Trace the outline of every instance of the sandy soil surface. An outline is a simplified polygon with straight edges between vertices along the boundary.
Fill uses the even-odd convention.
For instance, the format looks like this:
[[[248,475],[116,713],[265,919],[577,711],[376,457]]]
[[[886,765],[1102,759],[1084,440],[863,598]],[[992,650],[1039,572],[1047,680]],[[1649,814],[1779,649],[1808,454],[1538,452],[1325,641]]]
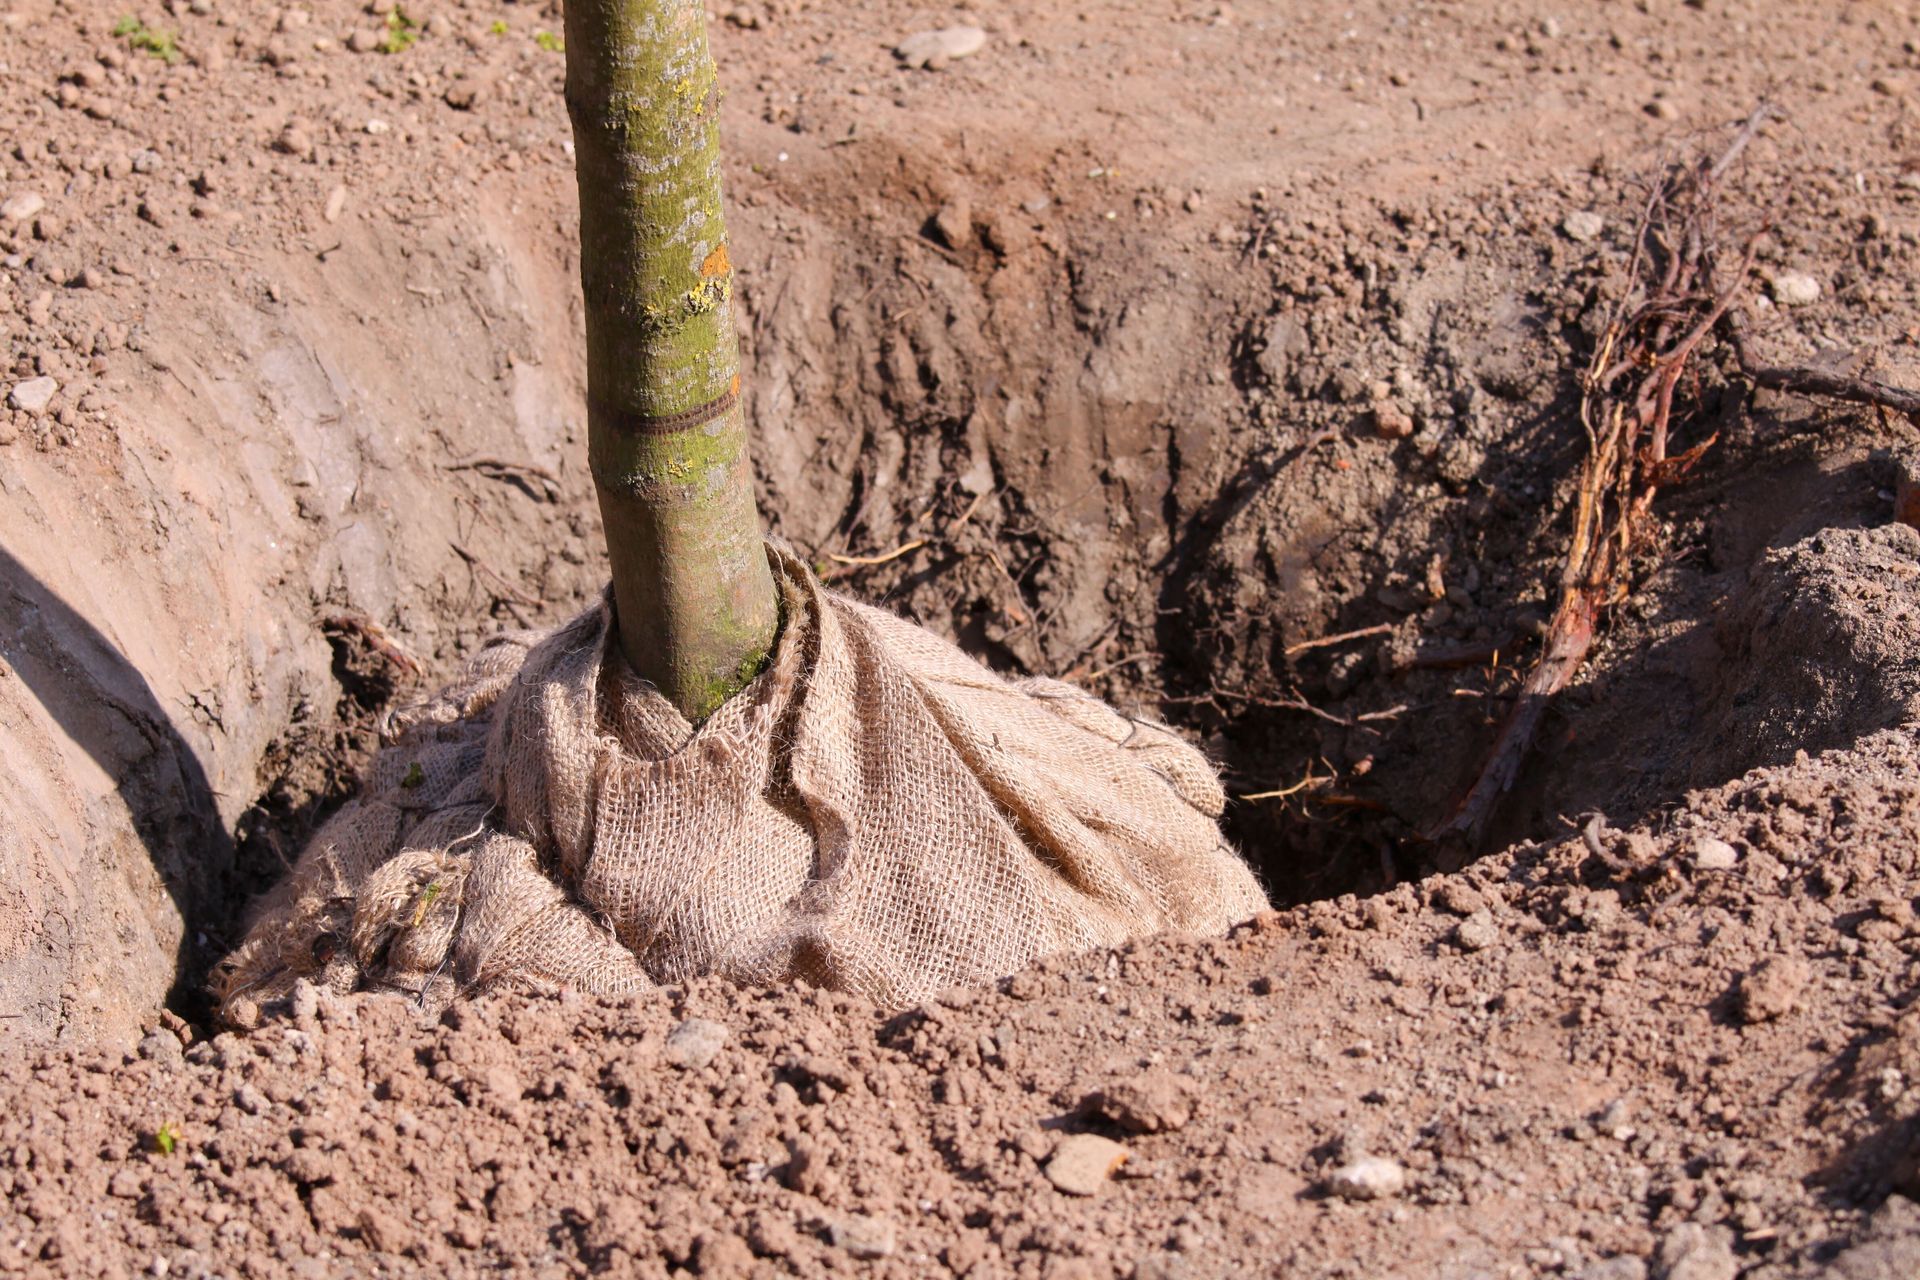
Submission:
[[[1286,909],[1221,940],[1169,939],[1076,959],[903,1013],[812,991],[669,990],[618,1008],[564,999],[482,1003],[424,1025],[403,1001],[300,999],[252,1036],[210,1035],[200,983],[245,906],[349,787],[379,722],[502,626],[558,622],[602,582],[584,445],[572,182],[550,4],[271,8],[201,0],[152,9],[9,0],[0,15],[0,751],[0,1035],[8,1038],[0,1270],[55,1274],[827,1273],[1104,1276],[1263,1275],[1912,1276],[1918,1261],[1915,708],[1920,707],[1920,533],[1889,518],[1916,436],[1902,420],[1752,390],[1717,351],[1685,391],[1684,444],[1719,437],[1662,518],[1581,679],[1560,701],[1484,855],[1417,840],[1470,781],[1550,609],[1582,441],[1577,382],[1621,273],[1647,179],[1673,157],[1717,149],[1761,98],[1778,107],[1723,194],[1730,229],[1761,224],[1748,315],[1768,356],[1920,383],[1920,18],[1910,4],[1246,4],[927,7],[749,3],[716,13],[763,505],[777,528],[851,591],[909,613],[1002,668],[1062,676],[1168,719],[1209,746],[1236,795],[1301,789],[1233,807],[1229,828]],[[983,50],[937,71],[902,67],[897,41],[959,20],[988,30]]]

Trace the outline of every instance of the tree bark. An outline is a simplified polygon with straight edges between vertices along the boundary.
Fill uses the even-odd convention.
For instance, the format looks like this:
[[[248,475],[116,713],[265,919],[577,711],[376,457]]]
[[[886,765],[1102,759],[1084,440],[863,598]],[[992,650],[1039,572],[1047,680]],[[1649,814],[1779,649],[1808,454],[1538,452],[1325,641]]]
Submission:
[[[703,0],[568,0],[566,7],[566,98],[573,126],[581,215],[581,268],[587,340],[589,462],[597,487],[608,547],[620,649],[630,664],[696,724],[705,719],[763,666],[779,625],[776,598],[754,502],[732,306],[733,278],[721,206],[717,76],[708,48]]]

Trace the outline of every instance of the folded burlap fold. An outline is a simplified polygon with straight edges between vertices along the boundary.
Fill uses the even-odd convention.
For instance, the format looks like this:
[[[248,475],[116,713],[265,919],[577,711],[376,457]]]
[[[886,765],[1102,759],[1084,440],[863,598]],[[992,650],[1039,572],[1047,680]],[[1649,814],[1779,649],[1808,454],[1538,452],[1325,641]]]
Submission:
[[[1166,728],[1125,715],[1058,680],[1002,678],[921,627],[825,590],[804,563],[777,543],[769,548],[783,600],[783,627],[770,667],[698,729],[625,666],[604,601],[551,633],[504,635],[479,653],[462,680],[401,717],[355,799],[320,830],[214,979],[226,1016],[243,1025],[301,978],[336,989],[399,987],[434,1005],[480,989],[561,987],[612,994],[712,973],[753,984],[795,978],[902,1006],[951,986],[1004,976],[1049,953],[1095,948],[1163,929],[1217,932],[1267,906],[1261,889],[1216,825],[1225,798],[1206,759]]]

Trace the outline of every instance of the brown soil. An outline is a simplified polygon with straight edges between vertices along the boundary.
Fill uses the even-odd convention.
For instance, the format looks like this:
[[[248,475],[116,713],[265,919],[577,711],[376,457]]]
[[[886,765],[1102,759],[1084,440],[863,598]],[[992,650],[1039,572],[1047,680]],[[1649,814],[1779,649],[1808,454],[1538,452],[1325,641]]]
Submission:
[[[1806,272],[1818,300],[1752,310],[1764,352],[1920,383],[1920,20],[1907,4],[1307,5],[1040,5],[977,12],[988,47],[941,71],[903,71],[888,47],[955,14],[900,4],[747,3],[718,25],[763,503],[781,532],[857,594],[904,610],[999,666],[1063,676],[1163,716],[1209,745],[1238,795],[1318,785],[1233,808],[1231,830],[1288,910],[1221,940],[1166,940],[1067,961],[903,1014],[816,992],[691,988],[609,1008],[562,1000],[485,1003],[422,1026],[399,1001],[307,1002],[252,1037],[204,1039],[200,982],[240,910],[348,787],[380,717],[502,626],[559,621],[601,583],[583,439],[571,176],[552,6],[478,1],[408,10],[426,29],[404,53],[353,52],[383,21],[343,2],[278,12],[215,2],[144,14],[189,56],[170,64],[113,36],[117,6],[0,0],[0,200],[38,195],[40,211],[0,225],[0,387],[54,377],[46,411],[0,411],[0,1031],[34,1070],[9,1077],[0,1270],[181,1275],[640,1271],[1111,1274],[1671,1275],[1914,1274],[1920,1099],[1916,1016],[1920,535],[1888,518],[1910,424],[1751,391],[1717,352],[1685,391],[1683,445],[1720,433],[1700,470],[1660,499],[1661,526],[1576,686],[1560,699],[1486,857],[1417,840],[1469,782],[1551,605],[1581,437],[1576,384],[1620,275],[1645,180],[1674,155],[1714,147],[1763,95],[1781,108],[1724,193],[1731,227],[1771,218],[1753,286]],[[1056,1145],[1077,1132],[1120,1138],[1132,1156],[1094,1197],[1065,1196],[1046,1176]],[[1398,1166],[1401,1189],[1351,1203],[1331,1189],[1363,1154]],[[668,1033],[692,1016],[729,1030],[710,1065],[680,1068]]]

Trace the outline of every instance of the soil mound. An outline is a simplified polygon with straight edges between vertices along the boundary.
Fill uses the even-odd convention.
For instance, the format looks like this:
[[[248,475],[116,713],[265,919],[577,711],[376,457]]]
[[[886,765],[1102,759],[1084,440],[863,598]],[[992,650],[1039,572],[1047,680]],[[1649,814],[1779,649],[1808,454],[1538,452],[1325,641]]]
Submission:
[[[0,1167],[0,1268],[50,1274],[260,1275],[362,1269],[404,1273],[707,1274],[1235,1275],[1644,1274],[1646,1260],[1698,1253],[1713,1275],[1798,1276],[1840,1253],[1839,1275],[1920,1255],[1898,1197],[1873,1220],[1859,1206],[1913,1182],[1920,1093],[1910,1088],[1920,1033],[1908,1001],[1920,947],[1920,742],[1902,730],[1697,794],[1660,826],[1554,843],[1481,860],[1467,874],[1263,916],[1224,939],[1161,938],[1041,964],[989,990],[954,990],[903,1013],[801,984],[754,991],[711,979],[613,1001],[573,996],[483,999],[431,1015],[401,993],[341,998],[302,982],[284,1020],[190,1044],[156,1031],[136,1051],[30,1058],[11,1097],[10,1159]],[[1122,1146],[1091,1165],[1080,1159],[1083,1137]]]

